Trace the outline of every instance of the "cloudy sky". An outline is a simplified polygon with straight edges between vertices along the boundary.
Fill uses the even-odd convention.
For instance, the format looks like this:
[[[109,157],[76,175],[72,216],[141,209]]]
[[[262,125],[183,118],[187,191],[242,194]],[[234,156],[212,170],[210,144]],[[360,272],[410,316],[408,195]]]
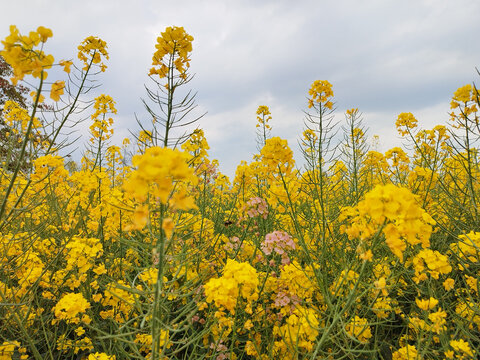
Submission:
[[[2,1],[0,16],[0,38],[7,36],[9,24],[15,24],[24,34],[42,25],[53,29],[54,38],[48,41],[48,51],[58,59],[76,58],[76,47],[86,36],[95,35],[107,41],[110,55],[107,72],[101,77],[102,87],[99,91],[111,95],[117,102],[118,115],[116,119],[117,140],[128,135],[128,131],[137,129],[135,116],[147,118],[140,99],[146,97],[144,84],[149,84],[148,73],[157,36],[168,26],[183,26],[194,38],[191,71],[197,75],[188,87],[197,92],[198,113],[207,112],[197,125],[204,129],[211,148],[210,157],[220,159],[220,170],[231,176],[240,160],[249,160],[256,151],[255,140],[256,109],[260,105],[268,105],[272,113],[272,135],[287,139],[299,158],[297,142],[303,128],[303,111],[307,106],[306,96],[311,83],[317,79],[330,81],[334,88],[337,120],[343,121],[346,108],[359,107],[370,136],[380,134],[380,151],[402,143],[394,130],[395,119],[400,112],[412,112],[424,127],[447,122],[450,96],[459,86],[479,80],[475,67],[480,67],[480,47],[478,42],[480,5],[479,0],[338,0],[334,1],[238,0],[146,1],[94,0],[72,1],[52,0]]]

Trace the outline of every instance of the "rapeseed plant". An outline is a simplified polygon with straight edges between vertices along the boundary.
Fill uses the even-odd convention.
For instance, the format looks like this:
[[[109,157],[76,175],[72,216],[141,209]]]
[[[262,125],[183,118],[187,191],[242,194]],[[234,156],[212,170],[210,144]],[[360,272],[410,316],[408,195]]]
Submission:
[[[333,86],[326,80],[315,80],[309,89],[306,118],[300,144],[307,164],[299,170],[288,142],[270,134],[273,120],[268,106],[258,107],[258,152],[250,162],[241,162],[232,181],[218,171],[218,161],[209,158],[207,138],[201,128],[172,136],[177,125],[194,122],[185,118],[193,108],[193,97],[175,100],[176,89],[188,83],[193,37],[182,27],[169,27],[158,37],[150,73],[165,97],[148,96],[163,106],[161,116],[152,112],[151,128],[143,127],[134,140],[125,139],[122,146],[113,145],[115,102],[107,93],[85,102],[91,107],[89,144],[80,165],[67,164],[61,154],[60,133],[79,110],[95,73],[106,71],[107,44],[96,36],[87,37],[78,48],[78,60],[55,61],[45,50],[52,31],[42,26],[24,36],[13,25],[0,53],[13,68],[13,84],[32,77],[38,84],[32,92],[33,108],[26,110],[12,100],[5,103],[2,115],[10,129],[9,147],[20,139],[21,151],[0,165],[0,317],[0,359],[26,359],[248,359],[473,359],[478,355],[480,338],[478,198],[480,194],[478,146],[478,91],[474,85],[461,86],[452,96],[450,122],[425,131],[412,113],[401,113],[394,124],[409,146],[392,148],[384,153],[368,149],[368,131],[363,127],[359,108],[346,111],[342,142],[334,147],[335,132]],[[45,97],[47,70],[57,65],[79,77],[79,86],[67,79],[52,81]],[[50,129],[36,115],[41,103],[53,102],[53,125]]]

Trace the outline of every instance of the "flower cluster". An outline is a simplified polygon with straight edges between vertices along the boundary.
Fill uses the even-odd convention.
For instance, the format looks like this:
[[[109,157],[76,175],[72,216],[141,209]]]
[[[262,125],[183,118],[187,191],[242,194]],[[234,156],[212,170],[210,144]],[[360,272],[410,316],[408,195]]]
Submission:
[[[452,252],[457,256],[464,261],[463,267],[468,267],[472,264],[478,264],[480,261],[480,232],[471,231],[467,234],[458,235],[459,241],[450,245]]]
[[[367,319],[358,317],[359,316],[354,316],[347,324],[345,329],[347,333],[361,342],[368,342],[372,335]]]
[[[474,358],[475,354],[475,351],[471,349],[471,348],[468,342],[467,342],[462,339],[458,340],[451,340],[450,343],[451,348],[452,347],[453,351],[449,351],[445,353],[446,358],[449,359],[463,359],[465,360]]]
[[[103,247],[98,239],[94,238],[73,237],[72,241],[71,241],[65,246],[68,251],[66,257],[67,263],[66,270],[68,271],[77,268],[79,272],[83,274],[94,267],[95,260],[101,256],[103,252]]]
[[[196,129],[190,136],[188,140],[182,145],[182,150],[189,152],[192,156],[192,160],[196,167],[196,173],[208,172],[210,163],[208,159],[208,151],[210,148],[204,134],[204,131],[201,129]]]
[[[262,242],[261,247],[262,251],[268,256],[274,252],[282,257],[282,264],[290,264],[290,259],[288,255],[288,251],[293,250],[297,247],[293,239],[288,233],[281,231],[275,231],[270,233],[265,236],[265,240]]]
[[[350,239],[358,238],[364,242],[369,239],[380,229],[385,237],[385,242],[393,253],[403,262],[403,253],[406,249],[408,244],[412,246],[419,244],[424,248],[428,248],[430,245],[429,239],[432,232],[432,226],[435,222],[416,202],[415,196],[407,189],[396,186],[392,184],[388,184],[384,186],[378,185],[364,197],[366,198],[359,202],[356,208],[344,208],[344,217],[352,217],[351,225],[344,230]]]
[[[331,98],[334,96],[332,88],[332,84],[325,80],[317,80],[313,82],[309,91],[310,98],[308,107],[311,108],[316,104],[321,104],[327,108],[332,110],[333,104]]]
[[[153,66],[150,70],[149,76],[157,74],[160,78],[166,77],[170,68],[170,63],[173,63],[174,68],[177,70],[181,78],[186,79],[186,71],[190,65],[189,53],[192,51],[192,47],[193,37],[187,33],[183,27],[175,27],[167,27],[165,31],[161,33],[161,36],[157,38],[156,51],[153,56],[152,61]],[[167,59],[164,58],[168,55]]]
[[[50,95],[50,98],[55,101],[59,101],[60,100],[60,96],[64,94],[65,82],[63,81],[57,81],[52,84]]]
[[[402,113],[398,115],[397,120],[395,124],[397,128],[397,131],[403,136],[407,135],[411,130],[417,127],[418,120],[417,122],[417,120],[412,113]]]
[[[150,334],[136,334],[134,342],[139,345],[139,349],[144,355],[147,359],[151,357],[152,335]],[[159,341],[159,347],[165,347],[169,348],[172,344],[169,340],[169,331],[162,329],[159,335],[160,340]]]
[[[268,215],[268,205],[264,199],[259,197],[253,197],[247,201],[243,208],[243,210],[249,218],[254,218],[258,216],[263,217],[261,218],[266,219]]]
[[[68,175],[68,171],[64,167],[64,160],[59,156],[48,155],[37,158],[34,162],[34,166],[35,170],[31,178],[34,181],[40,182],[48,177],[50,178],[52,184],[55,184],[61,181],[64,181]]]
[[[238,299],[240,297],[250,303],[258,298],[258,294],[257,287],[259,283],[256,270],[249,263],[240,263],[232,259],[228,259],[221,277],[211,279],[205,284],[204,288],[207,302],[214,302],[217,307],[225,309],[234,315]]]
[[[114,131],[112,127],[113,123],[113,118],[109,117],[107,118],[108,113],[116,114],[115,102],[112,97],[108,95],[103,94],[95,98],[95,102],[93,106],[95,110],[94,114],[92,114],[91,119],[94,121],[90,127],[90,131],[93,137],[89,140],[93,143],[96,139],[100,139],[103,141],[108,140],[112,136]]]
[[[129,291],[129,287],[122,280],[117,283],[109,283],[104,291],[104,295],[101,299],[101,304],[107,309],[100,312],[100,316],[104,319],[115,319],[117,322],[122,323],[126,321],[132,310],[135,300],[133,294]]]
[[[451,103],[451,108],[453,109],[472,101],[474,101],[477,99],[474,97],[478,96],[478,91],[475,91],[474,87],[470,84],[468,84],[464,86],[457,89],[454,93]]]
[[[288,142],[278,137],[274,137],[270,139],[267,139],[265,145],[261,151],[262,160],[268,168],[273,173],[277,172],[279,167],[284,173],[291,171],[294,165],[293,154],[292,150],[288,147]]]
[[[393,355],[392,359],[395,360],[414,360],[418,359],[417,354],[417,350],[415,346],[411,345],[407,345],[403,347],[394,352]]]
[[[68,293],[63,296],[57,303],[54,308],[55,318],[52,322],[54,324],[58,323],[60,320],[64,320],[68,323],[78,324],[81,321],[88,324],[91,320],[89,316],[84,313],[91,307],[91,306],[81,293]]]
[[[36,31],[32,31],[28,35],[21,35],[16,26],[10,25],[10,34],[2,43],[4,47],[0,54],[12,67],[14,76],[11,80],[14,84],[23,79],[25,75],[31,75],[36,78],[39,78],[43,72],[43,79],[46,79],[48,74],[44,70],[52,67],[54,60],[54,56],[45,54],[42,50],[35,48],[46,42],[48,38],[53,36],[52,31],[42,26],[38,27]]]
[[[409,157],[407,155],[404,150],[399,147],[394,147],[386,152],[385,154],[385,158],[392,161],[392,166],[399,169],[404,171],[408,169],[405,165],[409,163],[410,161]]]
[[[30,120],[27,110],[19,106],[19,104],[11,100],[7,100],[4,105],[3,109],[2,114],[6,123],[9,127],[11,131],[17,134],[25,134]],[[38,129],[42,126],[40,122],[37,118],[33,118],[32,129]]]
[[[256,127],[264,127],[269,130],[271,129],[271,126],[267,123],[272,119],[270,110],[269,110],[268,106],[260,105],[262,106],[259,106],[256,113],[257,115],[257,119],[258,123],[257,123]]]
[[[107,355],[106,353],[102,353],[97,352],[89,355],[87,359],[88,360],[116,360],[116,356],[114,355]]]
[[[85,39],[82,42],[78,47],[78,59],[83,62],[83,70],[86,71],[90,68],[91,64],[95,64],[99,66],[101,71],[104,72],[107,67],[104,62],[104,59],[109,60],[109,55],[106,49],[107,47],[106,42],[99,38],[94,36],[90,36]]]
[[[451,272],[452,268],[446,256],[435,250],[427,249],[422,249],[413,259],[413,266],[415,270],[415,275],[414,279],[417,283],[424,280],[428,278],[427,274],[430,274],[431,277],[435,279],[439,279],[439,276],[447,274]]]
[[[16,356],[15,351],[17,349],[19,356],[20,359],[28,359],[28,355],[25,354],[26,350],[24,347],[21,347],[19,342],[17,341],[4,341],[0,346],[0,359],[3,360],[9,360],[18,358],[14,356]]]
[[[480,104],[479,103],[480,93],[478,89],[470,84],[468,84],[456,90],[452,98],[450,105],[451,110],[450,119],[452,122],[454,128],[461,129],[467,129],[471,124],[474,126],[478,126],[478,113]],[[454,112],[458,110],[458,114]]]
[[[308,352],[313,350],[314,344],[319,332],[318,330],[319,322],[317,315],[313,309],[305,308],[298,306],[295,310],[288,318],[285,325],[274,328],[274,334],[280,338],[280,340],[274,342],[274,353],[284,359],[297,359],[299,350]]]
[[[295,306],[290,307],[302,299],[306,303],[311,302],[314,297],[314,293],[318,290],[314,283],[314,270],[311,266],[303,267],[300,265],[296,259],[289,264],[282,267],[279,278],[275,282],[277,295],[275,301],[279,306],[288,305],[286,309],[281,309],[281,312],[285,314],[290,312]],[[288,300],[286,304],[283,301]]]
[[[168,148],[152,147],[147,149],[143,155],[137,155],[133,157],[132,162],[137,169],[131,173],[129,178],[125,184],[125,190],[141,199],[145,199],[149,191],[164,204],[170,201],[174,205],[180,209],[186,210],[196,208],[192,198],[188,196],[185,189],[178,191],[172,194],[175,184],[180,181],[189,182],[195,184],[198,180],[194,173],[193,169],[188,166],[189,154]],[[169,200],[170,195],[173,197]]]

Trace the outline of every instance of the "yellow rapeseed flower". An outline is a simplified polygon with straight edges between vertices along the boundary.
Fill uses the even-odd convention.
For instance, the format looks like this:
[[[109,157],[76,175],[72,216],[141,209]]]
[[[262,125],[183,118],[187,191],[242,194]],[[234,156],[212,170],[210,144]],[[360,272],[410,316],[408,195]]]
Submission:
[[[417,360],[417,350],[415,346],[413,345],[406,345],[393,353],[392,359],[395,360]]]
[[[433,309],[438,303],[438,300],[432,297],[428,298],[430,299],[415,299],[415,301],[417,305],[420,309],[425,310],[425,311]]]
[[[109,60],[109,55],[106,49],[107,45],[105,41],[97,37],[89,36],[78,46],[78,58],[82,61],[84,65],[83,70],[87,70],[90,65],[90,61],[94,64],[100,65],[100,69],[103,73],[106,68],[105,63],[101,60],[105,59]]]
[[[157,38],[156,50],[152,58],[152,65],[155,66],[151,68],[149,75],[157,74],[161,78],[166,77],[172,65],[171,60],[173,60],[173,67],[180,73],[180,77],[184,79],[186,78],[186,71],[190,65],[189,53],[192,51],[192,47],[193,37],[187,33],[183,27],[167,27],[165,31]]]
[[[86,310],[90,308],[89,302],[85,299],[81,293],[69,293],[62,296],[53,309],[56,319],[53,320],[52,323],[56,323],[60,320],[64,320],[68,323],[78,324],[82,320],[89,319],[84,317],[83,318],[79,317],[86,312]]]
[[[332,84],[325,80],[317,80],[313,82],[309,91],[310,98],[308,107],[311,108],[316,103],[324,105],[327,109],[332,109],[333,103],[329,100],[334,96],[332,88]]]
[[[57,81],[52,84],[50,95],[50,98],[54,100],[54,101],[58,101],[60,100],[60,96],[64,94],[65,82],[63,81]]]
[[[15,86],[19,80],[23,80],[25,75],[31,75],[36,78],[39,78],[43,72],[43,79],[46,79],[48,74],[45,70],[51,68],[54,61],[54,56],[45,54],[42,50],[36,49],[37,46],[46,42],[48,38],[53,35],[51,30],[41,26],[37,28],[37,31],[31,31],[28,36],[22,36],[16,26],[10,25],[10,34],[2,43],[4,47],[0,54],[10,66],[11,64],[14,76],[11,80]]]
[[[354,316],[348,323],[345,328],[346,332],[357,339],[363,343],[367,343],[372,336],[371,330],[368,324],[367,319],[358,317],[359,316]]]

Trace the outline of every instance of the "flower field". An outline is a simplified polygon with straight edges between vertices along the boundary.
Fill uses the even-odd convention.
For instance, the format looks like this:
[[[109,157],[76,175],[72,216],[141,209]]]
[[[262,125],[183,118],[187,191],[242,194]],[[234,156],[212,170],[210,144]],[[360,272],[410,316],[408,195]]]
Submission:
[[[196,101],[189,89],[193,37],[181,27],[169,27],[158,37],[149,74],[153,82],[145,105],[152,119],[120,146],[112,145],[116,110],[114,99],[108,95],[90,96],[96,88],[95,77],[108,69],[107,43],[96,37],[87,37],[79,46],[75,60],[57,60],[47,51],[52,30],[42,27],[25,35],[12,25],[0,53],[11,68],[11,87],[26,81],[32,87],[28,106],[9,98],[1,109],[0,230],[0,359],[237,359],[398,359],[477,359],[480,352],[480,156],[478,152],[480,94],[474,85],[466,85],[453,92],[449,123],[422,130],[412,113],[399,114],[395,125],[405,144],[382,153],[372,149],[358,109],[347,110],[342,121],[335,120],[333,86],[325,79],[311,83],[299,142],[306,165],[297,166],[287,140],[270,136],[274,121],[267,106],[259,106],[257,113],[257,153],[251,161],[240,163],[232,180],[218,171],[218,162],[208,157],[209,146],[202,130],[186,131],[197,119],[189,117]],[[67,145],[65,136],[79,126],[80,119],[89,126],[90,137],[80,164],[65,160],[62,150]]]

